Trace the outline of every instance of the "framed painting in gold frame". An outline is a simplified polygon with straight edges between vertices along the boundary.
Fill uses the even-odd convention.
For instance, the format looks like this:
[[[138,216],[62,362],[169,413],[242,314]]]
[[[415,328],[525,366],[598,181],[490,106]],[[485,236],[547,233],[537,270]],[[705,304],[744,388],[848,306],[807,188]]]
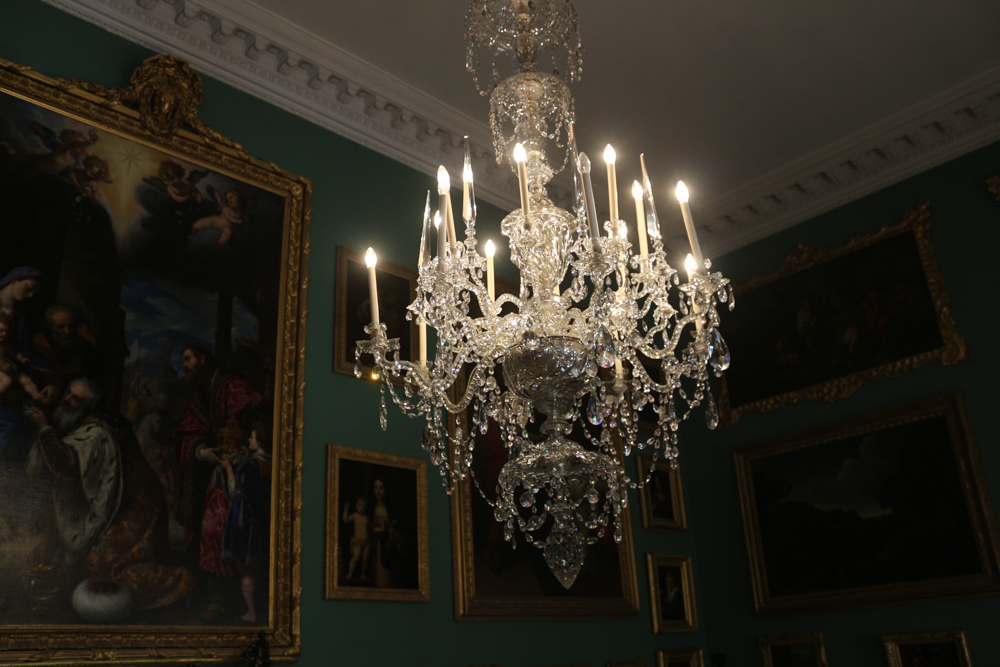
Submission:
[[[325,599],[376,600],[422,602],[429,600],[429,553],[427,515],[427,461],[329,444],[328,452],[326,580]]]
[[[691,557],[660,554],[647,554],[647,562],[650,587],[651,608],[654,634],[661,634],[695,631],[698,626]]]
[[[821,632],[813,634],[802,634],[759,637],[759,644],[764,662],[764,667],[827,667],[824,643]]]
[[[636,461],[639,479],[645,480],[648,473],[649,479],[639,491],[644,528],[666,530],[686,530],[686,520],[680,470],[669,463],[659,459],[654,462],[652,456],[638,455]]]
[[[703,657],[703,653],[701,649],[680,649],[676,650],[662,650],[656,652],[656,667],[704,667]]]
[[[851,421],[736,450],[734,454],[757,613],[812,612],[1000,593],[1000,553],[996,524],[961,394],[953,394],[914,403]]]
[[[111,88],[76,80],[52,78],[0,59],[0,197],[5,202],[0,237],[0,280],[23,295],[4,324],[19,358],[17,373],[32,381],[31,402],[0,415],[3,486],[4,534],[0,550],[0,625],[0,664],[176,664],[236,663],[260,631],[267,631],[272,659],[293,660],[299,656],[301,446],[310,181],[248,155],[240,145],[212,130],[196,113],[202,98],[200,77],[179,58],[155,55],[136,69],[129,88]],[[37,486],[51,468],[58,494]],[[89,462],[86,471],[65,454],[70,448]],[[75,400],[85,407],[75,416],[61,411]],[[94,486],[94,470],[102,476],[110,495]],[[230,473],[238,493],[227,492]]]
[[[338,245],[336,259],[335,320],[334,327],[334,371],[356,376],[358,360],[355,355],[357,341],[369,339],[363,328],[371,323],[369,279],[363,252]],[[415,320],[406,321],[407,306],[416,298],[417,272],[379,259],[376,269],[380,319],[386,327],[388,339],[398,338],[400,346],[399,359],[409,361],[416,360],[418,353],[418,328]],[[362,377],[372,379],[373,365],[370,356],[360,358]]]
[[[918,667],[922,665],[936,665],[942,667],[971,667],[971,660],[964,630],[929,632],[887,635],[882,638],[886,649],[889,667]]]
[[[467,479],[457,485],[452,495],[452,531],[456,620],[595,618],[631,616],[638,613],[639,606],[630,518],[627,509],[622,513],[622,541],[616,544],[609,530],[588,548],[584,566],[572,587],[565,589],[550,571],[540,549],[525,541],[520,533],[516,531],[517,549],[503,538],[503,526],[494,519],[492,509]],[[506,460],[506,451],[499,435],[499,426],[491,420],[487,433],[478,434],[472,466],[483,492],[494,499],[498,473]],[[467,412],[460,415],[459,425],[467,434],[469,421]],[[569,435],[574,439],[586,437],[577,432]]]
[[[722,381],[719,404],[721,424],[732,425],[743,414],[773,410],[800,400],[833,402],[852,394],[863,382],[902,375],[929,363],[954,364],[966,358],[966,345],[953,320],[944,283],[931,245],[929,204],[923,205],[900,221],[834,249],[798,245],[781,268],[770,274],[755,277],[733,290],[741,306],[726,316],[726,336],[734,363]]]

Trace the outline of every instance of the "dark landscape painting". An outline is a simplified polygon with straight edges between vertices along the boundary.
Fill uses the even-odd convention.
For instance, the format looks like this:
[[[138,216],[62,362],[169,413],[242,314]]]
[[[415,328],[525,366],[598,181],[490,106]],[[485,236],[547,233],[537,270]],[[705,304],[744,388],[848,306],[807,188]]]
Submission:
[[[807,436],[737,452],[744,506],[761,603],[786,601],[807,606],[827,603],[862,604],[917,596],[919,591],[960,595],[955,582],[988,587],[996,587],[995,533],[983,487],[978,480],[978,461],[963,430],[956,397],[951,397],[896,411],[889,415]]]

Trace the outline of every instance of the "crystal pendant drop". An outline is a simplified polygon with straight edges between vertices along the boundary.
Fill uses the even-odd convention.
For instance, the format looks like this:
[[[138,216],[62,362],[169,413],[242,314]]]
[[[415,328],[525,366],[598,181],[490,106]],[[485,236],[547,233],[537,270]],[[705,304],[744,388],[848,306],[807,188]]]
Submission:
[[[722,372],[729,368],[730,362],[730,353],[727,345],[718,329],[714,329],[710,338],[710,363],[717,372]]]
[[[596,346],[595,350],[598,364],[603,368],[608,368],[614,365],[615,359],[615,355],[612,338],[606,329],[602,329],[598,335],[596,341]]]
[[[719,421],[719,415],[717,406],[712,393],[708,390],[705,402],[706,423],[709,429],[713,429],[717,428]]]
[[[582,536],[576,531],[558,523],[553,527],[544,547],[544,556],[547,564],[558,581],[567,589],[571,587],[581,570],[586,551]]]
[[[356,363],[354,367],[354,373],[357,378],[361,378],[364,373],[364,368],[361,361],[359,355],[356,360]]]
[[[592,394],[589,399],[586,410],[587,418],[590,423],[596,426],[602,423],[605,415],[604,408],[596,396]]]
[[[385,396],[385,384],[381,384],[380,387],[381,398],[380,405],[380,411],[379,418],[381,427],[384,432],[387,428],[387,410]]]

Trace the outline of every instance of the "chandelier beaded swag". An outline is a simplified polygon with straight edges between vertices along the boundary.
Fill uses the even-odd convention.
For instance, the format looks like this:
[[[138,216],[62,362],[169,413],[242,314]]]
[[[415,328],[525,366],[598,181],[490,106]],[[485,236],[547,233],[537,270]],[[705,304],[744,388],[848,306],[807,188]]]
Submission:
[[[627,240],[626,221],[619,217],[614,150],[606,149],[610,217],[599,226],[587,154],[576,152],[573,100],[566,82],[580,79],[582,52],[575,11],[568,0],[473,0],[466,18],[467,65],[481,94],[490,96],[490,121],[498,165],[508,162],[518,176],[521,204],[500,223],[521,278],[519,294],[495,294],[492,241],[485,244],[485,257],[477,253],[476,210],[469,146],[466,138],[461,216],[465,224],[464,242],[456,234],[449,175],[443,166],[438,171],[438,210],[432,217],[429,192],[421,234],[417,299],[408,306],[407,319],[416,318],[420,334],[418,362],[399,360],[399,339],[388,339],[378,314],[374,250],[367,251],[373,322],[365,330],[371,339],[358,341],[356,374],[361,376],[360,354],[372,354],[381,384],[380,426],[387,425],[386,393],[407,416],[427,419],[423,444],[450,494],[455,484],[471,474],[476,432],[498,427],[509,458],[499,474],[495,502],[485,495],[510,542],[519,530],[527,541],[542,549],[547,565],[567,589],[581,570],[587,548],[610,528],[619,542],[628,486],[643,485],[628,478],[620,462],[636,448],[676,463],[678,425],[702,404],[710,429],[718,424],[718,410],[709,386],[709,374],[720,375],[729,366],[729,352],[718,330],[720,304],[735,305],[729,282],[702,257],[682,182],[676,188],[691,248],[684,277],[667,263],[651,187],[641,155],[643,183],[633,182],[639,252]],[[574,199],[570,212],[553,205],[545,189],[552,177],[568,165],[573,175]],[[638,438],[639,412],[655,410],[657,426],[649,439]],[[586,446],[568,438],[575,423],[584,420],[592,426],[582,431]],[[436,331],[436,358],[427,360],[427,326]],[[540,418],[541,437],[530,435],[528,425]],[[506,61],[514,68],[511,76],[500,77]],[[564,55],[567,65],[562,75],[556,65]],[[470,414],[467,433],[459,414]]]

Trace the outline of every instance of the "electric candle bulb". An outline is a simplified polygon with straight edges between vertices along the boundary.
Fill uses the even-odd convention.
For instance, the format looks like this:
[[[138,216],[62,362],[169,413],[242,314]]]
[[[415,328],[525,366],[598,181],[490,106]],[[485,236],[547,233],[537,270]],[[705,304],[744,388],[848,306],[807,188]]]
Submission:
[[[369,283],[372,320],[373,325],[377,327],[380,325],[379,316],[376,276],[376,269],[377,257],[373,249],[369,247],[365,255],[365,263],[369,272]]]
[[[517,143],[513,150],[513,157],[516,162],[526,162],[526,152],[522,143]]]
[[[610,219],[613,221],[619,219],[618,210],[617,183],[616,174],[616,152],[610,144],[605,147],[604,158],[607,165],[608,184],[609,194]]]
[[[437,177],[439,194],[446,194],[450,189],[450,176],[446,168],[442,164],[438,170]]]
[[[689,201],[689,191],[687,187],[683,182],[684,181],[679,181],[676,187],[675,193],[677,200],[681,203],[685,203]]]
[[[693,255],[689,253],[686,257],[685,262],[685,268],[688,274],[692,274],[698,270],[699,266]]]

